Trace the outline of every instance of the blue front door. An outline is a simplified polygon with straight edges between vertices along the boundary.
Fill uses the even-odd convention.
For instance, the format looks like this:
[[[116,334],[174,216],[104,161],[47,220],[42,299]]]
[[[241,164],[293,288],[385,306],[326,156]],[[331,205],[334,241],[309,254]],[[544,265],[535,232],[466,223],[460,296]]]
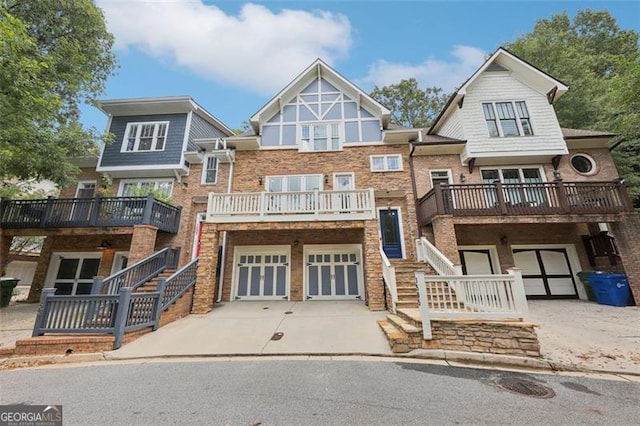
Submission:
[[[402,258],[402,250],[401,237],[399,223],[399,211],[396,209],[386,209],[384,210],[380,210],[380,223],[383,249],[386,255],[390,259],[395,259]]]

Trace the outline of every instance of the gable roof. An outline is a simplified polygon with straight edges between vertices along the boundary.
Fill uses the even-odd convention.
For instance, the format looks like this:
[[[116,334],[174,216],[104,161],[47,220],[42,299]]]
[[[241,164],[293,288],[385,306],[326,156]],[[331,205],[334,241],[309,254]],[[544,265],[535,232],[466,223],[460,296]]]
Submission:
[[[551,103],[568,91],[568,86],[561,81],[557,79],[526,61],[520,58],[503,47],[499,47],[451,96],[445,106],[429,129],[427,133],[430,134],[436,130],[441,123],[442,119],[449,115],[456,106],[464,97],[469,89],[482,73],[488,70],[495,70],[506,69],[522,77],[530,83],[536,89],[550,97]]]
[[[572,139],[595,138],[608,138],[615,137],[616,134],[609,132],[605,132],[592,130],[580,129],[565,128],[561,128],[562,133],[565,139]]]
[[[168,97],[130,98],[123,99],[98,100],[95,105],[104,113],[109,116],[120,115],[169,114],[174,113],[186,113],[192,111],[228,135],[233,135],[233,131],[189,96],[172,96]]]
[[[360,105],[373,112],[379,112],[383,127],[386,129],[389,124],[391,115],[390,111],[352,83],[319,58],[318,58],[252,116],[249,121],[257,134],[261,120],[268,119],[281,110],[282,105],[288,102],[305,88],[314,80],[320,77],[324,78],[331,84],[351,97]]]

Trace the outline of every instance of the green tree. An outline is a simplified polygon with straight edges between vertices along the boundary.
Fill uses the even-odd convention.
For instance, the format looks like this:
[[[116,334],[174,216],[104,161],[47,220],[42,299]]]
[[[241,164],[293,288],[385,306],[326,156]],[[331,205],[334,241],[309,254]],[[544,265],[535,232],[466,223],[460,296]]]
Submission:
[[[412,128],[429,127],[446,102],[447,96],[442,93],[442,89],[435,87],[426,88],[424,90],[419,87],[416,79],[410,78],[401,81],[397,84],[381,87],[375,86],[373,90],[370,94],[373,98],[390,110],[392,114],[391,121],[392,123]]]
[[[640,179],[639,175],[640,153],[639,110],[638,97],[640,93],[640,62],[639,33],[632,30],[622,30],[608,11],[597,11],[586,9],[578,12],[572,21],[566,12],[536,22],[533,32],[525,34],[504,47],[567,84],[571,89],[554,105],[560,123],[563,127],[610,131],[620,134],[616,141],[619,145],[613,153],[621,175],[625,178],[630,193],[636,205],[640,208]]]
[[[105,82],[115,68],[115,58],[111,51],[114,37],[107,31],[102,12],[89,0],[57,0],[35,1],[5,0],[0,3],[0,179],[48,179],[62,185],[74,180],[78,170],[69,162],[69,158],[95,152],[100,135],[93,129],[84,129],[79,121],[79,105],[84,102],[90,102],[103,91]]]

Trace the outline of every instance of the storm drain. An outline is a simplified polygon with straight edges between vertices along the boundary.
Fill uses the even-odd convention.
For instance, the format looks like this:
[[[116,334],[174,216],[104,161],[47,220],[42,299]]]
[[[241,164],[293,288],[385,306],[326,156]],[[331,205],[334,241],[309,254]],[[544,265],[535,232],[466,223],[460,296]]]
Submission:
[[[555,392],[550,388],[537,383],[521,379],[511,378],[501,378],[494,381],[494,384],[499,388],[510,392],[541,399],[551,398],[555,396]]]

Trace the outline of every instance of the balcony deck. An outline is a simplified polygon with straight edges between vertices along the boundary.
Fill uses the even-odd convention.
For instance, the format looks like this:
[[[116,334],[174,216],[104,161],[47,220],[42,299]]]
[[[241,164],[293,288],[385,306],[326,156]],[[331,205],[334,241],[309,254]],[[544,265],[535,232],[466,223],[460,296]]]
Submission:
[[[91,227],[125,227],[142,224],[157,226],[159,230],[174,233],[178,232],[181,208],[173,206],[156,199],[151,195],[147,197],[113,197],[81,198],[53,198],[29,200],[1,200],[0,205],[0,226],[6,229],[47,228]]]
[[[216,223],[278,222],[285,222],[367,220],[376,218],[374,192],[372,188],[362,190],[332,191],[232,193],[209,193],[206,221]]]
[[[612,214],[634,210],[623,182],[566,182],[558,181],[553,182],[506,184],[498,182],[491,184],[439,184],[418,201],[418,216],[420,225],[428,225],[437,215],[469,216],[548,215],[565,215]]]

